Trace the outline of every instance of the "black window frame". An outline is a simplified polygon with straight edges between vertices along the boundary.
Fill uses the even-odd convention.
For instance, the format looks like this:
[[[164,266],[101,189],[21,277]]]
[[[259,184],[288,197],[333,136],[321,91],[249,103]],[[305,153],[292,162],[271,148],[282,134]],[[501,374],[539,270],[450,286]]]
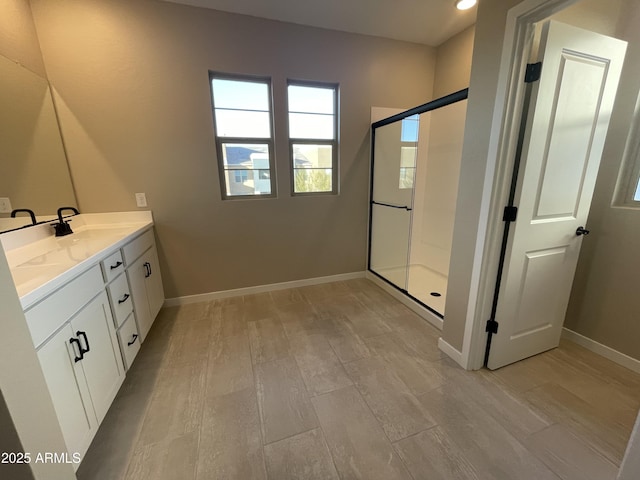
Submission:
[[[340,190],[339,179],[339,149],[340,113],[339,109],[340,103],[340,89],[338,83],[334,83],[292,79],[287,79],[286,111],[287,113],[287,134],[289,150],[290,190],[292,196],[338,195]],[[333,129],[333,139],[329,140],[325,139],[301,138],[291,137],[289,115],[296,112],[291,112],[289,108],[289,86],[313,87],[317,88],[332,89],[334,93],[333,118],[334,116]],[[294,144],[313,145],[328,145],[332,147],[332,189],[329,191],[305,192],[295,192],[295,175],[297,168],[295,167]]]
[[[259,76],[240,74],[233,74],[214,71],[209,71],[209,89],[211,97],[211,104],[216,151],[220,185],[222,200],[262,199],[269,198],[277,198],[277,185],[276,178],[274,114],[272,79],[266,76]],[[222,137],[218,135],[218,128],[216,118],[216,108],[214,98],[213,83],[214,79],[228,80],[252,83],[263,83],[267,85],[268,91],[269,113],[270,138],[247,137]],[[268,145],[270,186],[271,192],[267,194],[231,195],[227,192],[226,177],[226,170],[233,171],[224,167],[223,144]],[[265,170],[264,168],[250,170]]]

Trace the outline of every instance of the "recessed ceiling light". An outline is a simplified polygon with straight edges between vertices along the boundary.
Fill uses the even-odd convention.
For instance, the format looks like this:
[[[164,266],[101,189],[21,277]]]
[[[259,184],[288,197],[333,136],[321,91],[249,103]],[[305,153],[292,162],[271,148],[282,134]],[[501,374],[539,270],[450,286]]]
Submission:
[[[457,9],[461,10],[465,10],[469,9],[475,5],[476,5],[476,0],[456,0],[455,4]]]

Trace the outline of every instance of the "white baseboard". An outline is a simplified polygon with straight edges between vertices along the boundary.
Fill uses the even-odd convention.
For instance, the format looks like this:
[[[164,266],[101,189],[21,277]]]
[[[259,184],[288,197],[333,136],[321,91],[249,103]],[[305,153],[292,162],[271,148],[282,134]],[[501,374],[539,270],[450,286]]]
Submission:
[[[635,359],[623,353],[617,351],[605,345],[599,343],[574,331],[564,328],[562,334],[562,338],[572,341],[595,353],[600,355],[612,361],[637,373],[640,373],[640,360]]]
[[[235,289],[201,294],[170,298],[165,300],[164,305],[168,307],[203,302],[207,302],[219,299],[261,293],[280,290],[333,282],[349,280],[366,277],[364,272],[354,272],[350,273],[327,276],[263,285]]]
[[[402,293],[372,273],[367,271],[364,277],[370,280],[420,316],[426,320],[435,327],[442,331],[443,328],[443,319],[442,319],[434,314],[429,310]]]
[[[456,349],[447,342],[441,337],[438,340],[438,346],[440,350],[446,354],[452,359],[459,365],[463,368],[467,367],[463,364],[462,353]]]

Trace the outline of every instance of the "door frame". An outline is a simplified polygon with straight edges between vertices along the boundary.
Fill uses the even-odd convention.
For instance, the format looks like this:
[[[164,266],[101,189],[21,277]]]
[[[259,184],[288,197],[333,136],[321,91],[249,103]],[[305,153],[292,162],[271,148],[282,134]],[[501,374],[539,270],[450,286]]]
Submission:
[[[483,233],[481,225],[474,263],[474,267],[477,286],[477,296],[472,294],[469,300],[469,309],[465,325],[460,364],[466,369],[475,370],[483,367],[487,340],[486,323],[490,316],[500,261],[504,224],[501,213],[507,203],[512,182],[514,161],[520,128],[520,120],[523,110],[526,86],[524,76],[534,38],[534,24],[578,2],[580,0],[525,0],[508,11],[502,50],[495,107],[491,125],[490,147],[488,155],[487,179],[490,175],[482,200],[489,203],[486,213]]]

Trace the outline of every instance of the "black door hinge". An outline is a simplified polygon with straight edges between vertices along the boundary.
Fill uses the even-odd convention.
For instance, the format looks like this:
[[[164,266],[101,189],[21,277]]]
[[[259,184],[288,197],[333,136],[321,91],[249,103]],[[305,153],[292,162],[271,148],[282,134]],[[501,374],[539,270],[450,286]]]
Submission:
[[[525,83],[532,83],[537,81],[540,79],[542,68],[542,62],[538,62],[531,64],[527,64],[525,75]]]
[[[486,329],[485,331],[493,334],[497,334],[499,325],[497,321],[493,320],[488,320],[486,325]]]
[[[503,217],[503,221],[508,222],[512,222],[516,220],[517,214],[517,210],[518,210],[516,206],[505,206],[504,209]]]

